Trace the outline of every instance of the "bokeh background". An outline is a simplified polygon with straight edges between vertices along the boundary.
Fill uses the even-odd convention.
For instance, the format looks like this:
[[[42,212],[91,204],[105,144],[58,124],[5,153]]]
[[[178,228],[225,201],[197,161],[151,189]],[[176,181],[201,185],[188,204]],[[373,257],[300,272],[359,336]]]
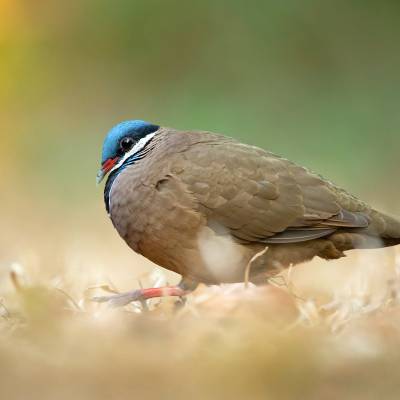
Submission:
[[[398,46],[400,39],[400,4],[396,1],[289,1],[281,2],[206,1],[199,2],[118,0],[41,1],[0,0],[0,167],[2,171],[2,202],[1,259],[6,262],[18,261],[27,254],[49,264],[51,271],[65,265],[65,258],[54,257],[52,249],[68,251],[78,260],[85,251],[93,255],[89,245],[93,242],[104,250],[94,264],[124,265],[131,254],[114,232],[103,209],[102,188],[95,186],[94,179],[98,167],[103,137],[112,125],[124,119],[141,119],[181,129],[200,129],[220,132],[268,149],[311,168],[386,212],[400,214],[399,150],[400,146],[400,54]]]
[[[44,0],[0,0],[0,168],[1,172],[0,295],[6,297],[16,290],[9,278],[10,267],[17,271],[33,285],[54,283],[68,289],[73,297],[89,286],[111,280],[123,291],[137,285],[137,278],[155,267],[131,252],[114,231],[104,209],[102,187],[96,187],[95,182],[104,135],[116,123],[125,119],[141,119],[180,129],[198,129],[220,132],[273,151],[314,170],[384,211],[400,215],[399,151],[400,147],[400,23],[400,3],[396,0],[331,1],[293,0],[278,1],[74,0],[68,2]],[[313,297],[324,292],[327,299],[339,288],[364,292],[375,286],[386,289],[387,280],[395,275],[395,253],[391,250],[355,253],[346,260],[297,267],[294,272],[298,293],[311,288]],[[300,360],[310,356],[302,351],[311,343],[300,340],[300,344],[289,341],[289,348],[300,353]],[[27,370],[18,375],[20,366],[16,363],[15,383],[32,375],[28,362]],[[10,352],[9,360],[25,359],[26,353]],[[94,383],[108,375],[105,370],[92,377]],[[267,357],[271,373],[277,360]],[[294,373],[294,382],[300,382],[305,376]],[[28,350],[32,366],[39,362]],[[84,334],[82,348],[91,341]],[[279,379],[285,380],[283,362]],[[64,398],[73,398],[65,387]],[[69,337],[65,336],[64,345],[68,349]],[[349,342],[360,344],[352,335]],[[254,358],[249,358],[246,365],[252,365]],[[234,365],[235,356],[227,352]],[[32,380],[26,387],[36,387]],[[170,273],[168,280],[178,279]],[[157,364],[157,356],[150,358]]]

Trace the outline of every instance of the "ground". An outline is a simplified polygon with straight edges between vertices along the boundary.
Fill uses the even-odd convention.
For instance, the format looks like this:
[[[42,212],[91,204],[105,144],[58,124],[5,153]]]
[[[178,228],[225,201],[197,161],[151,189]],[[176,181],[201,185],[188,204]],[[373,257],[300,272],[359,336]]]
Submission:
[[[137,270],[128,271],[125,258],[111,269],[97,260],[108,261],[96,243],[85,247],[86,253],[77,257],[76,242],[69,251],[53,248],[52,257],[65,260],[63,269],[55,273],[48,265],[41,268],[40,255],[28,253],[17,262],[11,262],[1,270],[0,345],[0,385],[3,399],[129,399],[141,397],[147,399],[219,399],[228,397],[234,399],[397,399],[399,390],[400,332],[400,252],[393,249],[351,253],[345,260],[332,262],[316,261],[308,265],[295,267],[274,279],[265,287],[245,287],[241,284],[207,287],[201,286],[183,302],[172,298],[149,301],[145,310],[141,304],[133,304],[121,309],[110,309],[106,305],[93,303],[90,299],[96,294],[138,287]],[[140,284],[147,286],[164,284],[178,278],[145,263],[141,268]],[[137,256],[134,263],[144,263]],[[134,257],[127,251],[126,257]]]

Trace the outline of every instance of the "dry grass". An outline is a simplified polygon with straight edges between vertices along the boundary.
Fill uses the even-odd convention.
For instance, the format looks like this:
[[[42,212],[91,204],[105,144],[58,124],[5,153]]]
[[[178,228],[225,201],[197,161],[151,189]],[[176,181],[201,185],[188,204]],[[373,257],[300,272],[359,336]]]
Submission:
[[[400,329],[400,276],[396,272],[396,261],[393,251],[357,253],[340,263],[316,263],[310,266],[295,268],[284,276],[276,278],[271,286],[260,288],[231,285],[216,287],[201,287],[182,304],[174,299],[152,300],[147,312],[137,303],[118,310],[89,301],[91,296],[113,286],[111,282],[95,273],[97,267],[88,268],[88,260],[78,262],[69,256],[64,270],[55,274],[48,273],[48,268],[40,269],[40,259],[27,255],[23,264],[12,263],[2,269],[0,316],[0,384],[2,399],[135,399],[183,398],[200,399],[372,399],[397,399],[399,395]],[[164,284],[165,274],[157,271],[142,279],[143,285]],[[118,269],[107,273],[118,280]],[[335,270],[341,271],[336,275],[323,275]],[[129,288],[125,277],[119,281]],[[88,245],[88,257],[94,250]],[[101,251],[97,249],[98,258],[102,258]]]
[[[118,310],[90,302],[89,297],[105,292],[92,286],[104,285],[124,291],[138,286],[138,276],[143,287],[177,281],[177,276],[158,270],[132,253],[111,228],[100,203],[97,209],[85,209],[82,215],[71,213],[69,218],[57,208],[33,208],[9,201],[0,234],[2,246],[0,260],[0,399],[62,400],[113,399],[223,399],[395,399],[399,398],[400,330],[400,249],[352,252],[346,259],[333,262],[317,261],[296,267],[274,280],[273,285],[261,288],[243,286],[201,287],[187,298],[186,304],[176,304],[176,299],[152,300],[149,304],[150,311],[144,312],[137,303]],[[26,221],[22,230],[18,220]]]

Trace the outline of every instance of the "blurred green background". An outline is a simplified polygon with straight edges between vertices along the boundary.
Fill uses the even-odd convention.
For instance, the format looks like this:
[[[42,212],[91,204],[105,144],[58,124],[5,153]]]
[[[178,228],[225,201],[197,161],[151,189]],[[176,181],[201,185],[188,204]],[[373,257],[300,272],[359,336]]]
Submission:
[[[109,0],[39,1],[0,0],[0,101],[2,190],[3,216],[21,231],[28,218],[51,218],[62,214],[75,228],[87,221],[106,219],[102,201],[102,189],[96,188],[95,183],[103,137],[111,126],[124,119],[141,119],[181,129],[200,129],[220,132],[266,148],[313,169],[377,206],[393,214],[400,211],[399,153],[400,143],[400,50],[400,4],[397,0],[369,1],[225,1]]]
[[[175,313],[165,302],[150,313],[99,314],[101,310],[86,299],[95,293],[86,289],[105,283],[124,291],[139,287],[138,278],[146,288],[162,281],[177,282],[178,276],[156,274],[152,267],[128,248],[113,229],[103,206],[103,189],[95,184],[103,138],[112,126],[123,119],[143,119],[173,128],[217,131],[265,148],[311,168],[380,209],[400,216],[400,0],[283,0],[279,1],[165,0],[0,0],[0,221],[0,387],[4,398],[57,399],[120,398],[215,398],[266,398],[266,392],[279,399],[398,399],[399,331],[399,252],[393,249],[352,252],[346,258],[330,263],[318,259],[287,272],[288,295],[270,285],[255,293],[207,288]],[[65,306],[72,297],[80,304],[72,311]],[[10,280],[10,269],[18,279]]]

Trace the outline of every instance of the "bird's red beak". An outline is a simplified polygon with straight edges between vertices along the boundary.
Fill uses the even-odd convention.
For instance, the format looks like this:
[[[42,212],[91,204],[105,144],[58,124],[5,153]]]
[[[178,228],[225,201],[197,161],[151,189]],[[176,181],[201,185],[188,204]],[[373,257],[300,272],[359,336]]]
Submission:
[[[117,158],[111,158],[106,160],[102,165],[97,175],[97,184],[99,184],[112,168],[115,166],[119,159],[119,157],[115,157]]]

